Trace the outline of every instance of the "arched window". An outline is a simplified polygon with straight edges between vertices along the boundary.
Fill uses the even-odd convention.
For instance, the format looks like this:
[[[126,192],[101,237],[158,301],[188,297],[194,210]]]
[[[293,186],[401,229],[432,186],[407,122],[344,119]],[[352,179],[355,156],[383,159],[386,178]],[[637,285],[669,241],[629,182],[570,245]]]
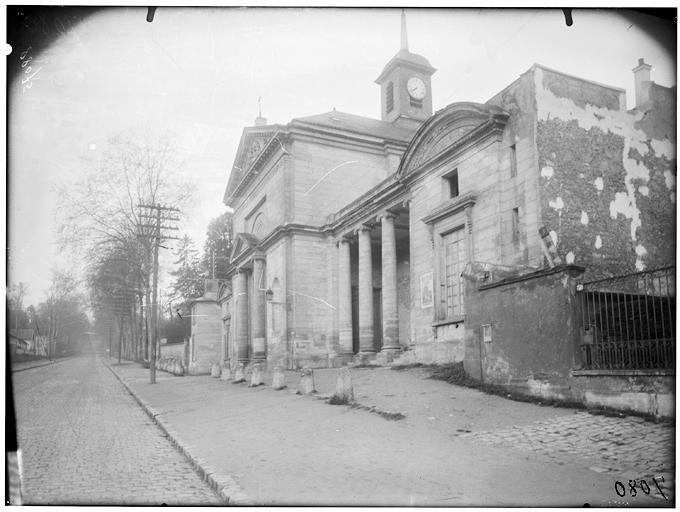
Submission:
[[[264,234],[264,230],[265,218],[263,213],[259,213],[254,219],[252,224],[251,231],[252,234],[258,237],[260,237]]]

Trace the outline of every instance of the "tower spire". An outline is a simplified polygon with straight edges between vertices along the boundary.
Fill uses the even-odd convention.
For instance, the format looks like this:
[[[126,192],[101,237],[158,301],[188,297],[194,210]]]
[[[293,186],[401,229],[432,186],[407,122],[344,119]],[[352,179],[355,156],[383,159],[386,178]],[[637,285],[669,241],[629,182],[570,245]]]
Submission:
[[[408,51],[408,42],[405,12],[402,8],[401,17],[401,40],[400,49]]]
[[[255,120],[255,126],[262,126],[267,124],[267,122],[266,118],[262,117],[261,100],[261,96],[258,96],[258,116]]]

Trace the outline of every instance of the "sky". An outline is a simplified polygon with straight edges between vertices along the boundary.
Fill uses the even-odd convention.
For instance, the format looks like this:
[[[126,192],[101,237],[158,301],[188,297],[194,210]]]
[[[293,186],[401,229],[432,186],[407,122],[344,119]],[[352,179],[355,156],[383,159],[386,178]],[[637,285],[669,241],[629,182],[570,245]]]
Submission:
[[[400,8],[348,9],[158,7],[152,24],[146,21],[147,8],[121,7],[103,10],[69,27],[43,51],[33,55],[31,47],[12,49],[32,57],[33,70],[39,70],[29,82],[22,83],[21,75],[8,84],[8,151],[9,157],[8,206],[9,252],[8,281],[28,283],[27,304],[41,302],[49,285],[51,268],[83,267],[73,255],[59,253],[55,235],[58,186],[76,178],[101,157],[110,136],[131,130],[173,135],[184,167],[196,187],[196,198],[179,227],[201,247],[209,220],[225,211],[222,198],[243,128],[254,124],[261,96],[262,114],[271,124],[333,110],[380,118],[379,86],[374,82],[389,59],[400,49]],[[629,109],[634,99],[632,70],[640,57],[653,66],[652,79],[663,86],[676,85],[676,56],[666,51],[639,20],[623,16],[622,10],[573,10],[573,26],[567,26],[561,9],[406,9],[409,50],[425,56],[437,70],[432,79],[434,111],[456,101],[486,102],[535,63],[597,82],[626,89]]]

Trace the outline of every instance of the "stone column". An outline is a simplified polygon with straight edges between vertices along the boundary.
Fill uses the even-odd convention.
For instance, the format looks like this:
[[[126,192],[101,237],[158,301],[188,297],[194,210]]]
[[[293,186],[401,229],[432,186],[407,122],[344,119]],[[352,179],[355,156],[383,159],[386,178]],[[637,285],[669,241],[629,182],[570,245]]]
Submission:
[[[340,355],[351,355],[353,351],[352,320],[351,285],[350,242],[342,238],[338,243],[338,324]]]
[[[395,215],[389,213],[381,217],[382,233],[382,321],[383,343],[382,352],[393,352],[400,350],[399,337],[398,300],[396,243],[394,221]]]
[[[360,353],[375,353],[374,340],[374,329],[373,320],[374,316],[373,305],[372,255],[371,250],[371,244],[370,227],[364,226],[358,230],[359,251],[358,258],[358,296],[359,337]]]
[[[263,360],[266,358],[265,335],[266,330],[265,317],[266,300],[265,293],[266,289],[265,268],[265,261],[263,257],[255,257],[253,260],[253,316],[252,349],[253,347],[252,359],[257,360]]]
[[[239,269],[232,279],[234,305],[235,312],[236,330],[235,334],[237,346],[237,355],[239,363],[247,363],[249,359],[248,342],[248,319],[249,321],[248,312],[249,306],[248,302],[247,275],[245,270]]]

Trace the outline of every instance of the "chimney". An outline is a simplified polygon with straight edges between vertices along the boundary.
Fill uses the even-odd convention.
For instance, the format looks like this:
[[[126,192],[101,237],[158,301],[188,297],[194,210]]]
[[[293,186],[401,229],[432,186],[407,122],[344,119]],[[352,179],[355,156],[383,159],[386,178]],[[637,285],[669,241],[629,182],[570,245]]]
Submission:
[[[633,69],[635,86],[635,109],[643,109],[650,102],[649,93],[650,87],[651,85],[650,74],[652,66],[644,62],[643,58],[638,59],[638,65]]]

